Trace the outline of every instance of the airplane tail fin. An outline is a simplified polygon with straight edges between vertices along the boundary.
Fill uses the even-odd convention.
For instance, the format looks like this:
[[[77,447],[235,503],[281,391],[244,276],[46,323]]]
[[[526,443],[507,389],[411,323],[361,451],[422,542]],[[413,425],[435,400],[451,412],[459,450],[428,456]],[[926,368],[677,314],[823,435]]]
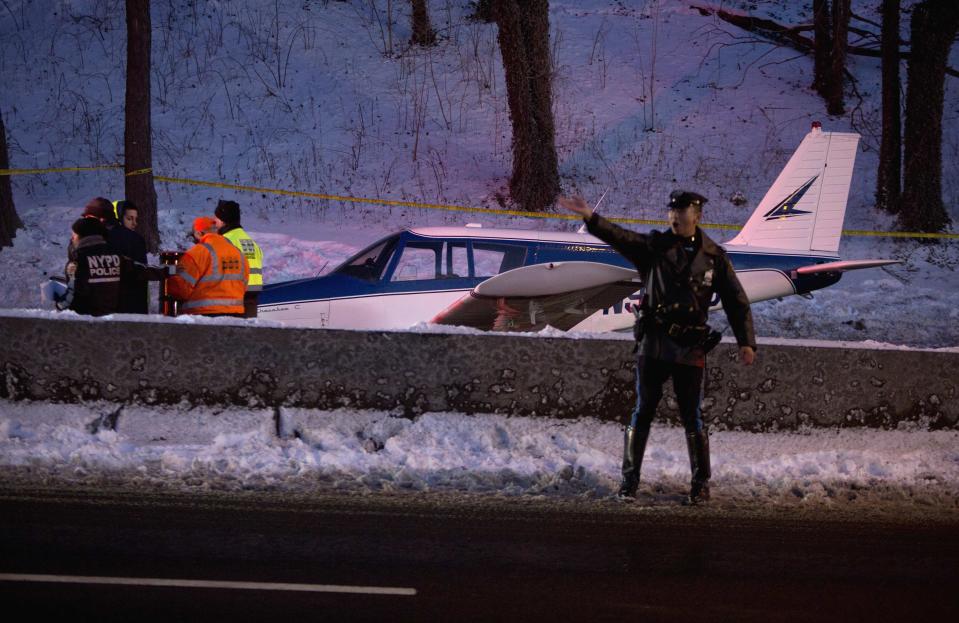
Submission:
[[[837,254],[842,230],[859,138],[859,134],[849,133],[824,132],[816,121],[743,228],[726,246],[743,246],[790,251],[798,253],[828,253]]]

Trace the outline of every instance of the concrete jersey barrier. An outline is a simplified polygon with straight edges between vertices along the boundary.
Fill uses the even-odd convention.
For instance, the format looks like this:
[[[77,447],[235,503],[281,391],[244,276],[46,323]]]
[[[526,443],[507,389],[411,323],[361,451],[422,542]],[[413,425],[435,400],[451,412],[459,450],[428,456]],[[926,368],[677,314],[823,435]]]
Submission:
[[[341,408],[395,410],[411,415],[433,410],[572,418],[587,416],[624,423],[635,401],[633,342],[620,339],[580,339],[492,334],[463,334],[276,328],[238,321],[220,325],[207,322],[91,319],[0,315],[0,398],[71,402],[99,400],[152,405],[183,403],[328,409]],[[959,356],[957,352],[761,344],[756,365],[747,368],[735,363],[736,345],[723,343],[709,356],[703,412],[712,428],[757,431],[829,426],[894,428],[913,425],[936,429],[958,429]],[[668,388],[660,413],[678,422],[675,403]]]

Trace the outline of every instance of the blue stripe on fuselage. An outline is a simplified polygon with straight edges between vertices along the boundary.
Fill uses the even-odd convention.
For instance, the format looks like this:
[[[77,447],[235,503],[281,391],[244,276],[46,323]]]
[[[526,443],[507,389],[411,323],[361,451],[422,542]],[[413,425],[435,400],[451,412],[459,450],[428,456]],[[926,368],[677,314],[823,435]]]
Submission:
[[[456,291],[469,291],[488,278],[465,277],[449,279],[402,281],[368,281],[335,272],[329,275],[265,285],[259,296],[259,305],[302,303],[325,300]],[[520,238],[452,238],[444,239],[454,243],[462,243],[471,240],[482,243],[492,240],[527,247],[524,265],[569,261],[590,261],[631,268],[632,264],[607,245],[594,243],[536,241]],[[837,282],[839,277],[838,273],[792,277],[792,273],[796,268],[836,260],[837,256],[813,256],[800,254],[759,252],[727,251],[736,271],[745,272],[756,270],[776,270],[793,281],[797,293],[803,293]],[[425,239],[408,231],[401,235],[404,240]]]

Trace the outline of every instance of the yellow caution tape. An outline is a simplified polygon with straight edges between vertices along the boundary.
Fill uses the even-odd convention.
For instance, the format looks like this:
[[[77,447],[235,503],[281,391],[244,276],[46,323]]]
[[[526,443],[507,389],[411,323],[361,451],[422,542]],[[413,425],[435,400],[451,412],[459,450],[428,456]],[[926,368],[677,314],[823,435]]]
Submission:
[[[154,176],[154,180],[163,182],[193,185],[282,195],[360,203],[466,212],[472,212],[489,214],[567,220],[578,220],[582,218],[578,215],[485,208],[444,204],[438,204],[345,196],[230,184],[161,176]],[[867,236],[913,238],[926,238],[959,239],[959,234],[912,232],[882,232],[859,230],[843,230],[841,235],[854,236]],[[610,217],[607,219],[615,223],[650,225],[669,225],[668,220],[642,219],[623,217]],[[700,227],[707,229],[741,230],[743,226],[726,224],[701,223]]]
[[[35,174],[82,171],[86,171],[123,168],[123,165],[115,164],[117,165],[107,165],[84,167],[67,167],[39,169],[0,169],[0,176],[6,176]]]
[[[580,220],[580,215],[486,208],[455,205],[356,197],[223,183],[155,175],[153,179],[161,182],[299,197],[347,202],[418,208],[512,216],[566,220]],[[959,234],[949,233],[905,232],[883,232],[863,230],[842,230],[842,235],[854,236],[939,239],[959,239]],[[35,174],[123,168],[122,164],[85,167],[73,167],[38,169],[0,169],[0,176],[7,175]],[[610,221],[626,224],[655,225],[669,225],[666,220],[642,219],[622,217],[609,217]],[[701,223],[701,227],[707,229],[740,230],[742,226],[723,224]],[[128,177],[152,172],[152,168],[143,168],[124,174]]]
[[[851,236],[895,237],[904,238],[926,238],[955,239],[959,239],[959,234],[951,233],[906,232],[880,232],[864,230],[843,230],[841,234]]]

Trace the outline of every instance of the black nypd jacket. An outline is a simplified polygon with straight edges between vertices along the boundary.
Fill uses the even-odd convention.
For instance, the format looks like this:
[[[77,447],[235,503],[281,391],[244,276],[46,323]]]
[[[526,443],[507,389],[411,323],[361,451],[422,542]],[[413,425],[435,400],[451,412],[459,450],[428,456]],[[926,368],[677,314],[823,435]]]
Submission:
[[[145,278],[145,274],[135,266],[132,260],[121,255],[99,235],[82,237],[75,248],[75,261],[77,265],[74,276],[68,283],[67,297],[57,306],[62,309],[68,308],[79,314],[99,316],[120,312],[121,286],[128,282]]]
[[[704,352],[699,346],[683,346],[668,336],[669,326],[692,327],[705,325],[714,293],[718,295],[739,345],[756,347],[749,301],[724,250],[697,228],[696,235],[700,242],[691,258],[683,247],[683,240],[670,231],[644,234],[625,229],[594,213],[586,222],[590,233],[608,244],[637,267],[646,289],[642,305],[645,318],[657,320],[646,322],[643,356],[691,365],[704,365]]]

